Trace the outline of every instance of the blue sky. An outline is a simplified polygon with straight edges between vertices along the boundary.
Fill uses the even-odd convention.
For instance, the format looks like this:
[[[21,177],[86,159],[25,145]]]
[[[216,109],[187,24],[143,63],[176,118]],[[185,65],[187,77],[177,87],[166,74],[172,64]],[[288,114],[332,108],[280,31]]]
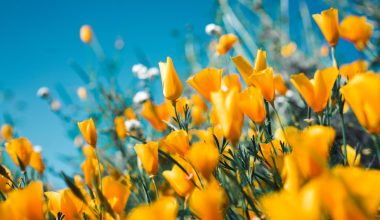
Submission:
[[[68,155],[77,155],[71,140],[66,137],[63,123],[50,111],[46,103],[36,96],[37,89],[41,86],[46,86],[52,88],[59,82],[74,93],[82,83],[80,79],[69,66],[69,61],[73,59],[85,67],[94,63],[95,58],[91,50],[79,40],[79,30],[82,24],[90,24],[93,28],[106,53],[112,55],[114,51],[114,42],[117,36],[124,37],[125,47],[121,57],[124,68],[123,74],[130,74],[130,68],[137,60],[135,53],[136,46],[144,51],[149,57],[152,64],[156,64],[170,55],[175,59],[183,56],[183,34],[188,24],[192,24],[198,32],[203,34],[204,26],[213,21],[213,9],[214,1],[192,0],[166,0],[154,1],[142,0],[84,1],[70,0],[61,1],[55,0],[18,1],[10,0],[0,0],[0,90],[9,89],[13,91],[16,100],[24,100],[27,104],[26,110],[20,112],[16,110],[14,102],[6,103],[0,103],[0,112],[9,111],[16,119],[16,124],[18,133],[29,138],[33,144],[42,146],[44,155],[50,164],[54,166],[57,170],[64,169],[65,165],[57,159],[60,153]],[[181,35],[177,38],[172,37],[173,30],[178,30]],[[5,121],[0,117],[0,123]]]
[[[36,0],[32,1],[0,0],[0,90],[11,89],[15,95],[15,100],[23,100],[27,102],[27,108],[21,112],[15,110],[14,104],[0,104],[0,112],[9,111],[17,118],[16,122],[18,133],[29,138],[33,144],[41,145],[45,156],[52,165],[58,170],[64,169],[65,165],[56,159],[60,153],[71,155],[77,155],[71,140],[66,137],[63,124],[49,109],[45,102],[36,96],[37,89],[42,86],[53,88],[57,83],[61,83],[74,94],[78,86],[82,85],[81,80],[69,66],[69,60],[74,60],[85,67],[95,62],[95,58],[91,50],[79,40],[79,28],[84,24],[90,24],[93,28],[106,53],[112,56],[114,43],[117,36],[123,37],[126,45],[121,57],[124,68],[122,72],[127,79],[131,66],[136,63],[135,48],[140,48],[147,54],[152,64],[156,64],[169,55],[180,63],[180,70],[183,65],[183,42],[186,26],[190,24],[194,27],[194,32],[207,39],[204,30],[205,25],[214,21],[215,0],[115,0],[111,1],[77,0]],[[325,8],[323,4],[319,3],[310,8],[310,13],[315,13]],[[172,34],[175,29],[181,34],[175,39]],[[291,0],[291,4],[299,2],[296,0]],[[0,118],[0,124],[4,119]]]

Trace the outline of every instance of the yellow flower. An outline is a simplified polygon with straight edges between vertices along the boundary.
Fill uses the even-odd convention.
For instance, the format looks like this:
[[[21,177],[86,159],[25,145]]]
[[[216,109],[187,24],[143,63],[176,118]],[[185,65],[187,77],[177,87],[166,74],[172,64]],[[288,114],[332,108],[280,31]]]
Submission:
[[[179,207],[179,206],[175,197],[167,197],[163,196],[151,204],[149,205],[140,205],[135,208],[131,210],[127,217],[127,220],[132,220],[151,219],[155,219],[176,220]]]
[[[257,52],[255,60],[255,64],[254,69],[256,71],[261,71],[266,69],[267,67],[266,55],[266,51],[264,51],[260,49]]]
[[[1,128],[1,135],[5,140],[9,140],[12,139],[13,135],[13,130],[12,126],[8,124],[4,124]]]
[[[283,170],[284,162],[284,154],[279,140],[272,140],[271,142],[267,143],[261,143],[260,145],[261,151],[263,154],[264,159],[267,161],[270,166],[269,168],[273,170],[278,170],[276,171],[281,172]]]
[[[191,149],[188,155],[189,160],[196,170],[200,172],[204,178],[209,178],[212,173],[215,169],[218,163],[219,159],[219,152],[215,145],[206,143],[204,142],[199,142],[192,144],[192,145]]]
[[[200,125],[206,121],[207,120],[206,115],[208,108],[207,104],[205,103],[199,95],[194,94],[191,98],[192,108],[191,110],[192,122],[195,125]]]
[[[379,115],[380,107],[380,76],[373,73],[364,74],[358,75],[348,82],[349,83],[341,88],[340,91],[346,101],[352,109],[361,125],[368,130],[369,133],[374,134],[380,134],[380,113]]]
[[[163,92],[164,97],[169,100],[174,101],[178,99],[181,95],[183,90],[183,87],[181,82],[174,67],[171,57],[167,57],[167,62],[160,62],[159,64],[161,76]]]
[[[211,93],[220,90],[221,84],[221,79],[223,71],[222,69],[208,68],[206,68],[192,76],[187,80],[188,84],[194,88],[197,92],[205,98],[210,101],[211,97],[210,98]]]
[[[234,88],[238,90],[239,92],[241,91],[241,87],[240,78],[238,74],[231,74],[224,76],[222,79],[221,89],[224,91],[226,91],[230,90]]]
[[[33,152],[33,148],[32,145],[29,140],[23,137],[15,139],[14,139],[7,143],[5,145],[6,150],[15,164],[21,168],[27,169],[26,168],[30,162],[31,157]],[[23,164],[20,167],[19,161]]]
[[[82,149],[83,155],[88,159],[94,159],[98,158],[96,156],[96,150],[92,147],[88,145],[86,147],[85,145]]]
[[[335,136],[335,132],[334,128],[315,125],[306,128],[302,131],[287,133],[287,139],[289,143],[293,150],[292,155],[299,170],[301,175],[305,179],[310,177],[314,177],[320,175],[327,167],[327,163],[329,155],[330,148],[334,140]]]
[[[83,42],[87,44],[92,42],[93,38],[93,32],[91,26],[87,25],[83,25],[80,29],[80,38],[82,41]]]
[[[169,120],[170,116],[166,102],[159,105],[155,105],[149,100],[145,102],[144,102],[141,113],[140,113],[142,117],[144,117],[153,127],[155,129],[158,131],[162,131],[166,130],[167,126],[163,121],[165,121]]]
[[[116,118],[115,116],[114,122],[115,130],[118,137],[120,139],[123,141],[124,141],[127,136],[127,132],[124,119],[123,116],[117,116]]]
[[[6,193],[12,190],[12,183],[9,179],[4,176],[0,174],[0,192],[2,193]],[[8,168],[3,165],[0,165],[1,166],[3,167],[5,171],[8,175],[11,179],[12,178],[12,174]]]
[[[219,39],[219,41],[216,47],[216,51],[218,55],[223,55],[227,53],[231,50],[234,45],[238,40],[237,36],[231,33],[230,34],[226,34],[221,36]]]
[[[285,81],[281,75],[280,74],[276,74],[275,76],[274,74],[274,86],[276,91],[283,96],[285,96],[287,91],[288,91],[288,88]]]
[[[186,131],[182,130],[177,130],[173,131],[166,137],[161,141],[161,143],[168,151],[172,153],[176,153],[182,156],[185,156],[188,152],[190,148],[189,143],[189,137]]]
[[[340,68],[340,74],[350,80],[355,76],[358,74],[365,73],[368,69],[368,63],[364,60],[357,60],[353,62],[348,64],[342,65]]]
[[[133,119],[137,119],[137,117],[132,108],[130,107],[129,107],[125,109],[124,112],[124,116],[129,120]]]
[[[267,68],[266,57],[266,52],[260,49],[259,49],[256,56],[254,68],[244,57],[240,56],[236,56],[231,58],[239,72],[242,76],[247,85],[252,85],[252,83],[250,79],[250,76],[255,73],[253,72],[258,72],[266,69]]]
[[[327,181],[321,183],[321,190],[324,196],[323,201],[330,212],[330,216],[334,219],[376,219],[378,211],[378,205],[380,202],[380,193],[374,193],[380,183],[380,173],[378,170],[364,169],[353,167],[338,167],[333,168],[334,179],[330,177]]]
[[[80,131],[82,134],[82,135],[88,144],[96,148],[97,138],[96,128],[94,122],[91,118],[78,123],[78,126]]]
[[[7,196],[7,201],[0,203],[0,219],[25,220],[25,219],[38,220],[44,219],[43,206],[43,186],[41,182],[32,182],[23,189],[17,189],[11,192]]]
[[[183,168],[187,171],[189,175],[186,174],[179,166],[175,165],[174,164],[171,170],[167,170],[162,173],[163,176],[169,183],[178,195],[182,197],[186,197],[191,193],[194,188],[194,183],[190,180],[195,179],[196,179],[194,170],[193,169],[190,164],[185,161],[182,159],[177,159],[177,162],[179,162]]]
[[[220,220],[225,219],[225,215],[226,209],[228,205],[228,197],[226,193],[222,187],[216,181],[208,185],[204,189],[200,189],[196,188],[192,193],[189,200],[189,204],[190,208],[200,219],[209,220]]]
[[[158,171],[158,143],[156,142],[149,142],[145,144],[137,144],[135,145],[135,149],[136,153],[140,160],[146,172],[150,175],[156,175]]]
[[[260,89],[250,86],[244,91],[240,94],[240,107],[243,112],[253,121],[258,124],[262,124],[265,121],[266,113],[264,105],[264,102]]]
[[[296,50],[297,49],[297,45],[293,42],[291,42],[287,44],[283,46],[282,45],[281,51],[281,55],[286,58],[290,57]]]
[[[128,200],[130,194],[130,190],[129,187],[126,182],[123,182],[122,179],[120,180],[113,178],[115,177],[109,176],[107,176],[102,179],[102,190],[104,195],[111,206],[114,212],[120,214],[123,212]]]
[[[317,70],[314,76],[314,80],[310,80],[302,73],[291,76],[291,81],[298,91],[302,96],[310,108],[314,109],[314,112],[319,113],[323,111],[331,95],[334,84],[339,72],[337,68],[331,67],[321,70]]]
[[[360,165],[360,161],[361,157],[359,153],[357,155],[356,149],[349,145],[346,145],[347,151],[347,161],[349,166],[358,166]],[[342,152],[344,152],[344,145],[342,145],[341,148]]]
[[[306,188],[300,192],[291,192],[283,191],[276,193],[267,194],[260,199],[263,208],[263,212],[268,219],[275,220],[290,219],[299,220],[303,219],[314,220],[319,220],[322,216],[320,208],[319,200],[319,196],[313,188]]]
[[[212,102],[218,122],[219,122],[223,130],[224,136],[234,145],[236,144],[240,137],[243,124],[244,117],[238,105],[239,101],[239,95],[236,89],[233,89],[227,92],[219,91],[211,94]]]
[[[56,217],[57,217],[58,212],[60,212],[65,215],[65,219],[70,220],[82,219],[82,214],[84,210],[84,205],[82,201],[76,197],[70,189],[66,188],[58,192],[51,191],[47,192],[45,192],[45,194],[48,199],[48,208],[51,213]]]
[[[260,89],[265,99],[269,102],[273,103],[275,97],[275,93],[273,73],[273,68],[267,67],[266,58],[266,52],[258,49],[255,61],[255,65],[256,66],[252,67],[247,60],[240,56],[234,57],[232,59],[235,65],[239,71],[247,85],[254,85]]]
[[[45,169],[45,165],[43,161],[42,155],[40,151],[33,150],[32,154],[31,155],[30,162],[30,166],[40,173],[41,174],[43,173]]]
[[[330,8],[330,9],[322,11],[321,14],[313,14],[313,18],[319,27],[326,40],[329,44],[331,47],[335,47],[338,42],[339,38],[339,25],[338,10],[334,8]]]
[[[340,33],[341,37],[353,43],[358,50],[363,50],[367,44],[367,43],[371,37],[373,32],[373,26],[369,23],[367,21],[365,16],[348,16],[343,19],[343,20],[340,25]]]
[[[263,70],[255,73],[250,76],[250,81],[251,79],[252,84],[260,89],[265,99],[269,102],[273,104],[273,103],[275,96],[274,80],[273,75],[273,69],[271,68],[267,68]]]
[[[103,167],[101,163],[100,165],[99,162],[97,159],[88,158],[81,164],[81,168],[83,172],[85,180],[85,182],[91,189],[94,185],[93,184],[94,181],[97,185],[98,184],[100,179],[99,174],[102,175],[103,171]]]

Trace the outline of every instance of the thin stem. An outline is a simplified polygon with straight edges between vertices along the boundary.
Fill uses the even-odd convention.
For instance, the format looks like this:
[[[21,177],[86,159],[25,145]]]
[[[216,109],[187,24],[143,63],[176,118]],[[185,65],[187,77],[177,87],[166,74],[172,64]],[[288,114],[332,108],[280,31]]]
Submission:
[[[151,176],[150,178],[153,184],[155,190],[156,198],[157,200],[159,197],[159,195],[156,183],[154,177],[155,176]]]
[[[333,47],[331,47],[331,51],[332,61],[333,68],[334,67],[338,68],[337,59],[336,61],[335,52],[335,48]]]
[[[278,120],[282,131],[285,139],[288,144],[287,136],[285,132],[285,129],[283,125],[277,110],[274,105],[275,104],[271,104],[272,107]]]
[[[173,109],[174,107],[175,117],[177,121],[177,123],[180,129],[183,129],[182,123],[181,123],[179,115],[176,108],[176,101],[172,101]]]
[[[98,148],[96,148],[95,151],[96,156],[98,164],[98,177],[100,192],[102,192],[102,188],[101,173],[100,159],[99,157]],[[102,220],[103,209],[103,206],[101,203],[100,208],[100,216]]]
[[[269,110],[269,106],[268,101],[264,100],[265,108],[267,114],[266,115],[266,123],[267,121],[266,125],[268,130],[268,132],[270,135],[271,138],[272,136],[271,121],[270,113]]]
[[[347,151],[346,136],[346,132],[344,122],[344,118],[343,111],[340,111],[340,118],[341,118],[340,122],[342,131],[343,145],[344,151],[343,149],[344,165],[346,165],[348,160],[347,157]]]
[[[376,151],[378,162],[379,166],[380,164],[380,145],[379,141],[378,141],[376,136],[374,135],[371,136],[375,145]]]

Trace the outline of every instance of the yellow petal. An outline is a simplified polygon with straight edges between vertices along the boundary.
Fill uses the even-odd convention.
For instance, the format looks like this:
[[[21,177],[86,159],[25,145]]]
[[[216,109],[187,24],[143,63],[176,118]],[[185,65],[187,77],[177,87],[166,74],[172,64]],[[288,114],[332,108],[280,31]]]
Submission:
[[[220,90],[221,84],[221,78],[223,70],[221,69],[209,68],[205,68],[188,79],[187,82],[200,94],[205,98],[210,101],[210,96],[211,92],[214,92]]]
[[[181,95],[183,90],[183,87],[181,82],[175,69],[171,58],[167,56],[167,61],[166,63],[160,62],[159,64],[161,76],[163,90],[163,94],[166,99],[173,101],[177,100]]]
[[[135,145],[135,149],[136,153],[140,160],[146,172],[150,175],[155,175],[158,171],[158,143],[156,142],[149,142],[146,144],[137,144]]]
[[[313,107],[315,98],[313,85],[312,85],[310,81],[304,74],[305,73],[299,73],[301,74],[296,74],[291,76],[291,82],[295,87],[304,99],[308,106]]]
[[[319,27],[326,40],[329,44],[331,47],[335,47],[339,39],[339,27],[338,14],[338,10],[334,8],[330,8],[330,9],[322,11],[321,14],[315,14],[314,13],[313,18]]]
[[[249,78],[251,74],[252,74],[254,70],[250,63],[243,57],[241,56],[236,56],[231,58],[239,72],[242,76],[244,81],[245,81],[247,85],[249,85],[251,84]]]
[[[264,97],[268,102],[273,103],[275,97],[274,82],[273,73],[273,69],[271,68],[267,68],[263,70],[258,72],[253,72],[255,73],[250,76],[251,83],[260,89]]]
[[[334,68],[335,67],[332,67],[320,70],[319,70],[315,73],[314,80],[315,81],[314,88],[314,92],[315,97],[313,109],[315,112],[319,112],[323,111],[331,95],[334,84],[339,73],[338,69]]]
[[[267,68],[266,57],[266,51],[264,51],[260,49],[257,52],[255,60],[254,70],[257,71],[261,71],[266,69]]]
[[[88,144],[94,147],[96,147],[97,139],[97,135],[95,126],[94,122],[91,118],[78,123],[78,126],[80,131],[82,134],[82,135]]]

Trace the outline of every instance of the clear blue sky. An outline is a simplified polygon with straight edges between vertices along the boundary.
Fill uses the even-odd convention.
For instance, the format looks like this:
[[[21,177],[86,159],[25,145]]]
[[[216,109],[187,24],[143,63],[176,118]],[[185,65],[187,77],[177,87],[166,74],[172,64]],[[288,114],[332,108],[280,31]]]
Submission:
[[[172,37],[173,30],[179,30],[182,38],[187,24],[191,24],[197,28],[197,32],[202,33],[205,25],[213,21],[213,8],[214,1],[192,0],[137,0],[89,1],[67,0],[63,1],[53,0],[20,1],[8,0],[0,0],[0,89],[12,89],[16,99],[21,99],[27,101],[27,108],[21,113],[14,111],[14,105],[8,105],[0,104],[0,112],[12,109],[12,115],[19,117],[16,122],[18,133],[29,138],[33,144],[41,145],[45,156],[50,164],[54,165],[57,170],[64,168],[64,164],[56,160],[60,153],[77,155],[72,143],[65,135],[65,131],[62,123],[49,109],[45,102],[36,97],[36,91],[41,86],[47,86],[53,88],[58,82],[64,85],[69,90],[75,92],[77,87],[83,84],[80,79],[67,64],[72,58],[85,67],[94,62],[94,57],[90,49],[79,40],[79,29],[82,24],[89,24],[93,27],[98,39],[108,54],[112,55],[114,43],[117,36],[122,36],[125,41],[125,50],[122,57],[125,69],[122,74],[130,74],[130,68],[137,60],[134,51],[136,47],[140,48],[148,55],[152,63],[156,64],[167,56],[182,57],[183,43],[181,39]],[[4,121],[1,117],[0,123]]]
[[[215,0],[114,0],[110,1],[92,0],[23,0],[0,0],[0,89],[10,89],[15,93],[16,99],[21,99],[27,102],[27,108],[21,113],[14,111],[14,106],[0,104],[0,113],[10,109],[18,119],[16,123],[19,134],[30,138],[33,144],[41,145],[45,156],[48,160],[49,164],[53,164],[57,170],[65,169],[64,164],[56,160],[59,154],[77,155],[71,140],[65,136],[65,130],[60,120],[51,112],[46,104],[36,96],[37,89],[41,86],[46,86],[52,88],[59,82],[74,94],[78,86],[82,85],[80,78],[75,74],[68,64],[69,60],[74,59],[85,67],[95,61],[94,57],[90,49],[79,40],[79,29],[82,24],[91,24],[107,54],[112,55],[114,42],[117,36],[122,36],[125,41],[125,49],[122,55],[124,70],[122,74],[130,74],[130,67],[138,61],[133,50],[138,46],[148,55],[151,62],[155,64],[164,59],[169,55],[183,63],[183,39],[186,25],[191,24],[194,28],[195,33],[207,38],[204,32],[205,25],[214,21]],[[311,13],[315,13],[325,8],[323,4],[319,3],[311,8]],[[173,38],[172,34],[173,30],[178,30],[180,34],[179,38]],[[291,0],[291,4],[299,1]],[[0,124],[4,119],[0,118]]]

